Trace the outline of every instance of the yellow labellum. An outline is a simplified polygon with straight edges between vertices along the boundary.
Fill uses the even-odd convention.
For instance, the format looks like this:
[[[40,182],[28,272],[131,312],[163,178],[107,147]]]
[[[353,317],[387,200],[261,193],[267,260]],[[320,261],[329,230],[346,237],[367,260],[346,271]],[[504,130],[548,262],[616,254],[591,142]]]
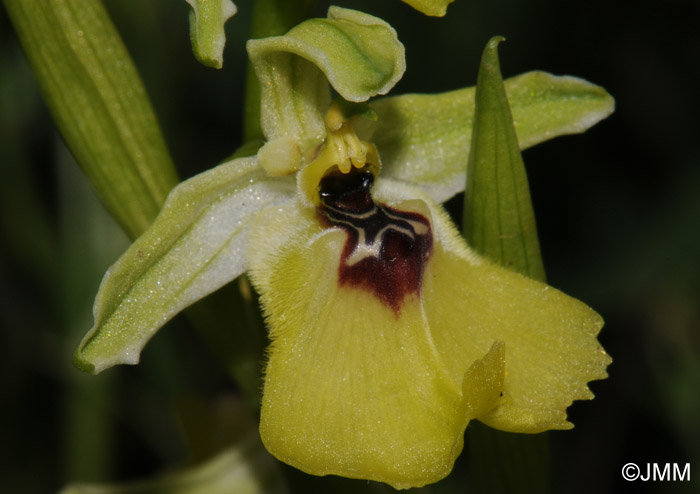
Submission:
[[[376,201],[392,209],[425,216],[432,227],[433,243],[419,291],[408,293],[396,311],[366,286],[341,283],[339,277],[341,257],[350,233],[320,221],[317,209],[295,200],[258,216],[248,247],[251,277],[261,296],[271,336],[261,415],[261,436],[268,450],[281,460],[314,475],[332,474],[383,481],[401,489],[434,482],[448,474],[462,448],[464,431],[470,419],[478,418],[501,429],[528,431],[568,427],[564,410],[573,399],[590,398],[585,382],[604,377],[608,358],[594,339],[602,324],[598,315],[583,304],[550,287],[495,266],[472,253],[451,224],[445,213],[417,188],[379,180],[375,193]]]
[[[474,366],[464,385],[470,392],[466,400],[462,397],[462,379],[452,379],[433,343],[431,333],[417,295],[406,302],[399,316],[369,292],[338,285],[338,261],[346,236],[341,230],[320,228],[312,211],[287,209],[262,215],[250,250],[257,253],[251,260],[253,279],[262,295],[272,337],[261,414],[261,436],[268,450],[281,460],[309,473],[319,475],[332,474],[378,480],[403,488],[434,482],[448,474],[462,447],[462,434],[470,418],[491,408],[500,393],[503,371],[503,344],[483,352],[484,362]],[[271,230],[284,230],[289,241],[279,248],[270,249],[264,239]],[[471,366],[473,362],[465,362],[463,376]]]

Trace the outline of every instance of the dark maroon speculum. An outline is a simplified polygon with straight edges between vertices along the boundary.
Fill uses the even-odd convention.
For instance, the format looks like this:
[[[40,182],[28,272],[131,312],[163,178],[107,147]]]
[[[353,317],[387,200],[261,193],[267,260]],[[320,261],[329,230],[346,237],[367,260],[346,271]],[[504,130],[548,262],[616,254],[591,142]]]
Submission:
[[[397,210],[374,202],[371,193],[374,177],[370,169],[353,169],[346,175],[336,169],[323,177],[320,183],[320,212],[330,225],[342,228],[347,232],[347,240],[341,254],[339,269],[339,281],[341,285],[347,285],[370,290],[398,315],[405,296],[420,291],[424,269],[432,250],[432,234],[429,220],[421,214]]]

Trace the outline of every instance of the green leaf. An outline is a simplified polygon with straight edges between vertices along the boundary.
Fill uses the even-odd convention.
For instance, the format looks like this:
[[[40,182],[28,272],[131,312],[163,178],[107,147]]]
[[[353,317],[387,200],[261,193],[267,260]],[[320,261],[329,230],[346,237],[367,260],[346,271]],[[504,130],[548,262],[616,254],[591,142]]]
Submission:
[[[474,121],[468,165],[463,230],[468,241],[475,250],[505,267],[529,277],[543,281],[545,277],[527,178],[506,93],[501,76],[497,51],[497,46],[504,38],[496,36],[489,41],[483,54],[476,86]]]
[[[372,140],[377,146],[382,160],[383,176],[421,184],[436,201],[443,202],[464,189],[467,159],[469,155],[472,125],[474,116],[474,87],[433,95],[412,94],[379,99],[370,104],[380,116],[376,126],[358,121],[364,138]],[[524,149],[557,136],[583,132],[612,113],[615,101],[604,89],[578,78],[567,76],[556,76],[542,72],[530,72],[505,80],[505,87],[511,107],[520,149]]]
[[[330,103],[328,81],[345,100],[356,102],[366,101],[370,97],[388,92],[402,76],[405,69],[404,49],[392,27],[378,18],[352,10],[330,7],[327,19],[310,19],[295,27],[284,36],[248,41],[247,48],[261,86],[261,124],[265,136],[270,142],[281,137],[299,146],[298,155],[302,155],[319,144],[325,136],[324,115]]]
[[[3,0],[56,123],[67,145],[107,208],[132,238],[144,231],[156,216],[168,192],[177,182],[177,176],[141,80],[122,42],[101,2],[96,0],[66,0],[58,2],[35,0]]]
[[[447,8],[454,0],[403,0],[403,1],[417,10],[427,15],[441,17],[445,15]]]
[[[74,357],[75,365],[88,372],[97,373],[111,366],[123,363],[138,364],[140,350],[162,325],[184,308],[239,276],[246,268],[244,249],[249,226],[262,208],[293,195],[293,184],[289,180],[269,179],[257,165],[257,158],[240,158],[221,165],[182,183],[173,190],[154,223],[106,273],[96,298],[93,310],[95,323],[80,344]]]
[[[277,470],[277,463],[265,449],[256,433],[247,437],[234,447],[229,448],[204,463],[188,469],[163,475],[150,479],[120,484],[73,484],[62,489],[59,494],[228,494],[280,494],[287,491]]]
[[[226,21],[236,14],[237,8],[231,0],[185,0],[192,7],[189,18],[190,26],[190,35],[193,52],[197,60],[204,65],[219,69],[223,67],[223,52],[226,41],[224,27]]]

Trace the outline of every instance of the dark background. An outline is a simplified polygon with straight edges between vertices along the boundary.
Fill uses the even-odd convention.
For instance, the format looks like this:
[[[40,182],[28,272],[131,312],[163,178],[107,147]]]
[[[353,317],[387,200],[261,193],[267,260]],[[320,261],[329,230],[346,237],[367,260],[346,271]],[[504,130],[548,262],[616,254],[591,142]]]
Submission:
[[[576,429],[550,433],[553,492],[699,492],[698,483],[625,482],[619,473],[624,463],[691,463],[691,476],[700,476],[700,11],[698,0],[652,2],[457,0],[443,19],[426,18],[397,0],[345,1],[335,3],[380,16],[394,26],[407,49],[407,74],[391,93],[444,91],[474,84],[481,51],[489,37],[501,33],[508,41],[499,47],[504,78],[534,69],[579,76],[606,88],[616,99],[616,113],[583,135],[562,137],[524,152],[549,283],[597,309],[607,322],[599,339],[613,358],[609,379],[591,384],[596,400],[574,404],[568,411]],[[121,480],[149,475],[171,466],[199,460],[214,448],[211,440],[192,445],[191,424],[223,400],[235,400],[236,387],[205,345],[183,320],[176,320],[145,349],[141,366],[115,369],[97,377],[84,376],[70,366],[71,351],[91,324],[91,305],[102,274],[129,243],[99,205],[63,145],[42,100],[4,10],[0,9],[0,316],[0,492],[52,492],[71,480]],[[228,23],[224,70],[201,67],[190,53],[186,2],[111,0],[106,3],[142,75],[181,177],[186,178],[216,164],[241,144],[241,111],[250,2],[236,2],[240,12]],[[448,492],[463,483],[471,452],[462,454],[452,478],[429,492]],[[307,486],[320,492],[341,487],[322,480]],[[345,489],[379,489],[375,485],[348,480]],[[302,486],[301,476],[285,469],[285,474]],[[328,5],[321,1],[316,15],[323,16]],[[458,211],[461,197],[450,203]]]

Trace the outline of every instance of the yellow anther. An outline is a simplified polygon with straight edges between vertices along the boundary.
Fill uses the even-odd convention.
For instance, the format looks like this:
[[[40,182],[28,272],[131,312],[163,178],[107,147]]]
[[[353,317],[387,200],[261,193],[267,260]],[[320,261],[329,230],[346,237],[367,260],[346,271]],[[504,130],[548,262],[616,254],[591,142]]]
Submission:
[[[331,105],[324,119],[325,126],[328,130],[333,132],[339,130],[344,123],[346,123],[346,118],[342,111],[341,106],[334,101]]]
[[[299,172],[299,184],[307,199],[315,205],[319,205],[318,186],[323,176],[331,169],[336,167],[343,173],[349,173],[353,167],[360,168],[371,166],[374,174],[378,173],[380,164],[377,151],[373,144],[361,140],[356,134],[352,125],[352,119],[346,119],[338,104],[333,103],[325,117],[325,123],[327,135],[321,150],[316,158]]]

